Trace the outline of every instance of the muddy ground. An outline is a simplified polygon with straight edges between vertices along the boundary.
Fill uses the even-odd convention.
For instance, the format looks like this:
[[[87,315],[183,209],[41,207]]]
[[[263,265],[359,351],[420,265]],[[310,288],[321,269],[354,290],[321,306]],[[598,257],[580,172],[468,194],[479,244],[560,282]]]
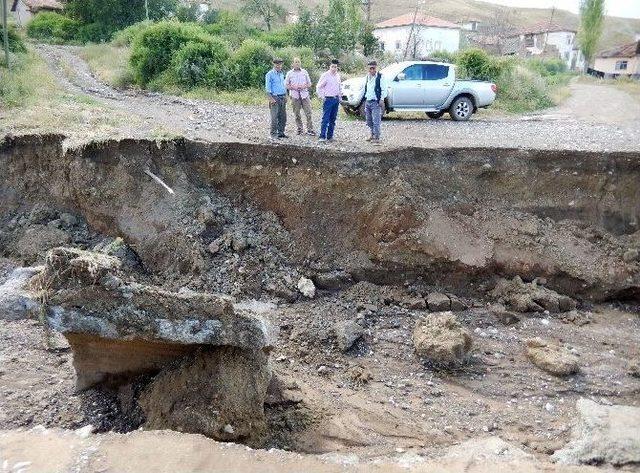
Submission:
[[[0,284],[15,266],[41,264],[50,247],[68,246],[117,254],[130,277],[141,283],[227,294],[264,311],[281,332],[271,357],[282,395],[265,403],[269,431],[256,447],[277,447],[300,452],[353,454],[362,459],[393,458],[410,453],[431,458],[466,440],[495,434],[543,460],[567,443],[579,397],[605,404],[640,405],[640,380],[631,363],[640,356],[637,287],[637,190],[632,187],[636,170],[630,154],[596,156],[582,162],[572,155],[477,151],[464,162],[451,150],[426,157],[411,149],[398,156],[312,156],[294,148],[274,154],[268,147],[244,149],[177,142],[163,144],[132,142],[94,144],[77,150],[63,151],[58,137],[34,137],[5,142],[3,154],[9,172],[4,183],[0,239]],[[145,421],[135,407],[136,391],[129,385],[120,389],[102,387],[76,392],[71,350],[62,336],[48,331],[36,316],[29,320],[0,320],[0,430],[37,426],[75,428],[91,424],[96,432],[135,430]],[[416,356],[411,334],[418,319],[432,316],[425,300],[434,292],[444,292],[460,302],[454,314],[473,339],[473,347],[464,363],[445,367]],[[507,325],[488,304],[496,302],[490,293],[500,277],[516,276],[545,285],[577,300],[578,310],[556,313],[545,311],[520,313]],[[562,346],[578,360],[579,374],[556,377],[533,365],[525,354],[525,340],[536,336]],[[358,336],[345,346],[335,326],[347,322],[357,325]],[[302,276],[310,277],[318,288],[313,298],[303,295],[297,285]],[[145,167],[162,176],[175,196],[144,173]],[[536,189],[527,188],[528,175],[545,172]],[[441,182],[428,176],[450,176]]]

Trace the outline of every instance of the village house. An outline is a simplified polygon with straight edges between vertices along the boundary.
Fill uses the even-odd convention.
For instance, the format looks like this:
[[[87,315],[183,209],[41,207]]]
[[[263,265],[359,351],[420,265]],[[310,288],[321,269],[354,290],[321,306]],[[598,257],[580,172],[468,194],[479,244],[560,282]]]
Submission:
[[[445,20],[420,14],[409,13],[386,20],[376,24],[373,33],[378,39],[381,50],[392,54],[399,58],[424,58],[437,51],[457,52],[460,45],[460,26]]]
[[[515,54],[526,57],[553,57],[558,58],[565,62],[569,70],[579,70],[584,68],[584,57],[580,51],[576,40],[577,34],[576,30],[570,27],[563,26],[551,21],[544,21],[507,35],[507,39],[511,38],[517,40],[514,44],[514,49],[510,51],[504,51],[503,54]]]
[[[640,79],[640,37],[634,42],[612,48],[598,54],[590,71],[594,75],[605,78],[629,77],[633,78]]]
[[[17,25],[23,27],[24,27],[35,14],[42,11],[60,11],[63,9],[63,5],[57,0],[12,0],[11,10],[12,11]],[[8,4],[11,0],[6,0]]]

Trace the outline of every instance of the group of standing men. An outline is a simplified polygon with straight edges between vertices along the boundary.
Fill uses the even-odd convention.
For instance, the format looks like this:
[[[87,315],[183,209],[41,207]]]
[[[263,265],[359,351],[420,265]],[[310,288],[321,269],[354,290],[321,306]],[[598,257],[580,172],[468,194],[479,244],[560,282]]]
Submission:
[[[285,131],[287,116],[286,112],[287,92],[292,102],[297,128],[299,136],[305,133],[301,112],[304,111],[306,122],[306,134],[313,136],[317,133],[313,130],[310,91],[312,85],[308,72],[301,67],[301,60],[295,57],[292,63],[292,69],[285,74],[282,70],[283,60],[276,57],[273,61],[273,68],[265,75],[265,89],[268,96],[271,120],[270,136],[272,140],[287,138]],[[316,93],[323,103],[323,112],[318,142],[333,141],[334,131],[340,103],[341,89],[341,82],[338,70],[339,62],[335,59],[330,62],[329,69],[321,75],[316,87]],[[388,87],[384,76],[377,71],[377,63],[371,60],[368,64],[368,72],[364,84],[364,96],[366,121],[371,133],[367,140],[375,144],[380,143],[380,127],[383,109]]]

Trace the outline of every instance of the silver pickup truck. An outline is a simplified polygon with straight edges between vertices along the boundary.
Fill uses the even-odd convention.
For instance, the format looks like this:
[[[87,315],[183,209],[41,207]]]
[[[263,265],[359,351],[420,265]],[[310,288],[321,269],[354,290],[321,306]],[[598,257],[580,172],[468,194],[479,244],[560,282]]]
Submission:
[[[490,82],[471,80],[456,80],[454,65],[445,63],[428,61],[406,61],[387,66],[380,71],[386,78],[389,85],[388,96],[385,102],[385,112],[425,112],[430,118],[438,119],[448,112],[453,120],[460,121],[468,120],[478,109],[490,106],[495,100],[497,89],[496,85]],[[341,105],[348,114],[363,115],[364,76],[347,80],[342,83]]]

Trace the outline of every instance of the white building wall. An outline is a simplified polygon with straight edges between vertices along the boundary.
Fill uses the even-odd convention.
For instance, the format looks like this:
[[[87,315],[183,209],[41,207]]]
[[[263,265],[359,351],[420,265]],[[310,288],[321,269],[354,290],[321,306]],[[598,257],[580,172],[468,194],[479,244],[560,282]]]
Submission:
[[[27,26],[26,25],[33,16],[31,12],[22,1],[18,1],[15,13],[13,12],[16,24],[21,27]],[[11,0],[7,0],[8,5],[9,3],[9,8],[11,8],[13,2]]]
[[[417,39],[416,52],[416,56],[421,57],[425,57],[435,51],[443,51],[454,52],[458,51],[460,42],[460,30],[451,28],[439,28],[416,25],[414,30]],[[384,51],[401,57],[404,53],[411,30],[411,25],[405,26],[375,29],[373,33],[378,39],[380,44],[384,44]],[[410,55],[413,51],[413,39],[410,45]]]
[[[571,68],[575,38],[575,33],[571,32],[552,32],[547,34],[547,45],[553,45],[558,49],[561,59],[566,63],[568,68]]]

